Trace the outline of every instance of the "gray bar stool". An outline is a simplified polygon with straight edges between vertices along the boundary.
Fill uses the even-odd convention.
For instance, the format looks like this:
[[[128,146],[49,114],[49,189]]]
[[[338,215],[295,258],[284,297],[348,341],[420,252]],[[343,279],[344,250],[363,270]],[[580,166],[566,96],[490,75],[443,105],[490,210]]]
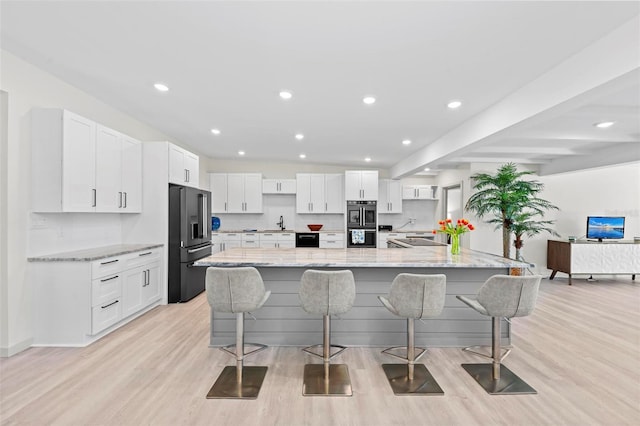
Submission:
[[[401,273],[392,282],[388,297],[379,296],[380,301],[393,314],[407,319],[407,346],[389,348],[381,352],[405,360],[406,364],[383,364],[382,366],[394,393],[398,395],[444,395],[443,391],[424,364],[415,364],[426,353],[426,349],[415,347],[415,340],[414,323],[416,319],[436,317],[441,314],[444,305],[446,290],[446,276],[442,274],[429,275]],[[406,348],[405,357],[392,353],[393,350]],[[417,348],[421,352],[417,355],[415,353]]]
[[[491,356],[474,351],[472,347],[463,349],[494,360],[491,364],[462,364],[464,369],[490,394],[506,395],[513,394],[537,394],[535,390],[500,362],[510,353],[510,349],[502,353],[500,342],[501,337],[500,322],[503,317],[507,319],[529,315],[535,307],[541,276],[518,276],[496,275],[489,278],[479,290],[475,298],[457,295],[457,298],[481,314],[492,317],[492,345]]]
[[[232,398],[253,399],[257,397],[267,371],[267,366],[243,366],[244,356],[263,350],[267,346],[256,344],[247,344],[257,348],[245,353],[244,332],[244,313],[256,310],[263,306],[271,292],[266,290],[260,273],[254,267],[223,268],[209,267],[206,272],[206,291],[209,304],[214,312],[236,313],[236,344],[220,348],[236,357],[236,366],[226,366],[206,396],[208,399],[217,398]],[[229,349],[235,347],[234,351]]]
[[[303,309],[309,314],[323,314],[323,344],[310,346],[302,350],[323,358],[323,364],[306,364],[304,370],[303,395],[352,396],[352,389],[347,366],[343,364],[330,364],[331,359],[346,349],[344,346],[330,345],[330,316],[345,313],[352,308],[355,298],[355,282],[351,270],[331,271],[306,270],[302,275],[299,295]],[[322,346],[322,355],[309,349]],[[331,355],[331,347],[340,349]]]

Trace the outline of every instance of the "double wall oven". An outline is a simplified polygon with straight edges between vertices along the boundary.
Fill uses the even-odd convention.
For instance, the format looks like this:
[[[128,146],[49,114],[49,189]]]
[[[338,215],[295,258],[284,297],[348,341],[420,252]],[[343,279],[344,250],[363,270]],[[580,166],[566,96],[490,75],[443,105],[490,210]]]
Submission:
[[[377,240],[377,208],[376,201],[347,201],[347,247],[362,247],[375,248]]]

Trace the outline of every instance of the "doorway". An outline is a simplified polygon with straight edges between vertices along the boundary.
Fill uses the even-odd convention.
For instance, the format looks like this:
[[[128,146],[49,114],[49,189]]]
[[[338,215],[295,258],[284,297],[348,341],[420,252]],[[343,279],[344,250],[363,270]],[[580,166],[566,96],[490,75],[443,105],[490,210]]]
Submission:
[[[442,217],[449,219],[456,220],[463,217],[463,200],[462,181],[454,184],[448,185],[442,187]],[[451,243],[449,234],[447,234],[446,239],[447,245]]]

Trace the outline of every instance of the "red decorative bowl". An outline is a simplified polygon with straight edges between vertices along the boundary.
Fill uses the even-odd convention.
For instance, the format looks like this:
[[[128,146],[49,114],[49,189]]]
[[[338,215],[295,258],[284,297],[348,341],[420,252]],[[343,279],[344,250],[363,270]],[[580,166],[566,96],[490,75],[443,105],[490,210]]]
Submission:
[[[307,224],[308,228],[312,231],[318,231],[324,226],[321,224]]]

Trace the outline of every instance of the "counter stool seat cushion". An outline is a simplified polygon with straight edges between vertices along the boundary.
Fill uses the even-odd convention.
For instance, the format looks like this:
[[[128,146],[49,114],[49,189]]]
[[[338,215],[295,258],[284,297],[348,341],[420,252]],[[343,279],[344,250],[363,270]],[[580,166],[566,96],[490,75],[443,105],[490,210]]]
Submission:
[[[400,317],[417,319],[422,318],[435,317],[441,314],[444,306],[444,301],[446,289],[446,276],[443,274],[434,274],[430,275],[420,274],[401,273],[394,279],[388,296],[379,296],[380,302],[391,312]]]
[[[265,290],[264,283],[257,269],[250,267],[224,268],[209,267],[206,273],[206,288],[208,301],[212,309],[217,312],[230,313],[250,312],[259,309],[267,300],[271,292]]]
[[[301,281],[301,285],[299,295],[303,309],[308,313],[314,314],[331,315],[336,315],[345,313],[352,308],[355,298],[355,283],[353,274],[350,270],[334,271],[328,271],[306,270],[303,274]]]

